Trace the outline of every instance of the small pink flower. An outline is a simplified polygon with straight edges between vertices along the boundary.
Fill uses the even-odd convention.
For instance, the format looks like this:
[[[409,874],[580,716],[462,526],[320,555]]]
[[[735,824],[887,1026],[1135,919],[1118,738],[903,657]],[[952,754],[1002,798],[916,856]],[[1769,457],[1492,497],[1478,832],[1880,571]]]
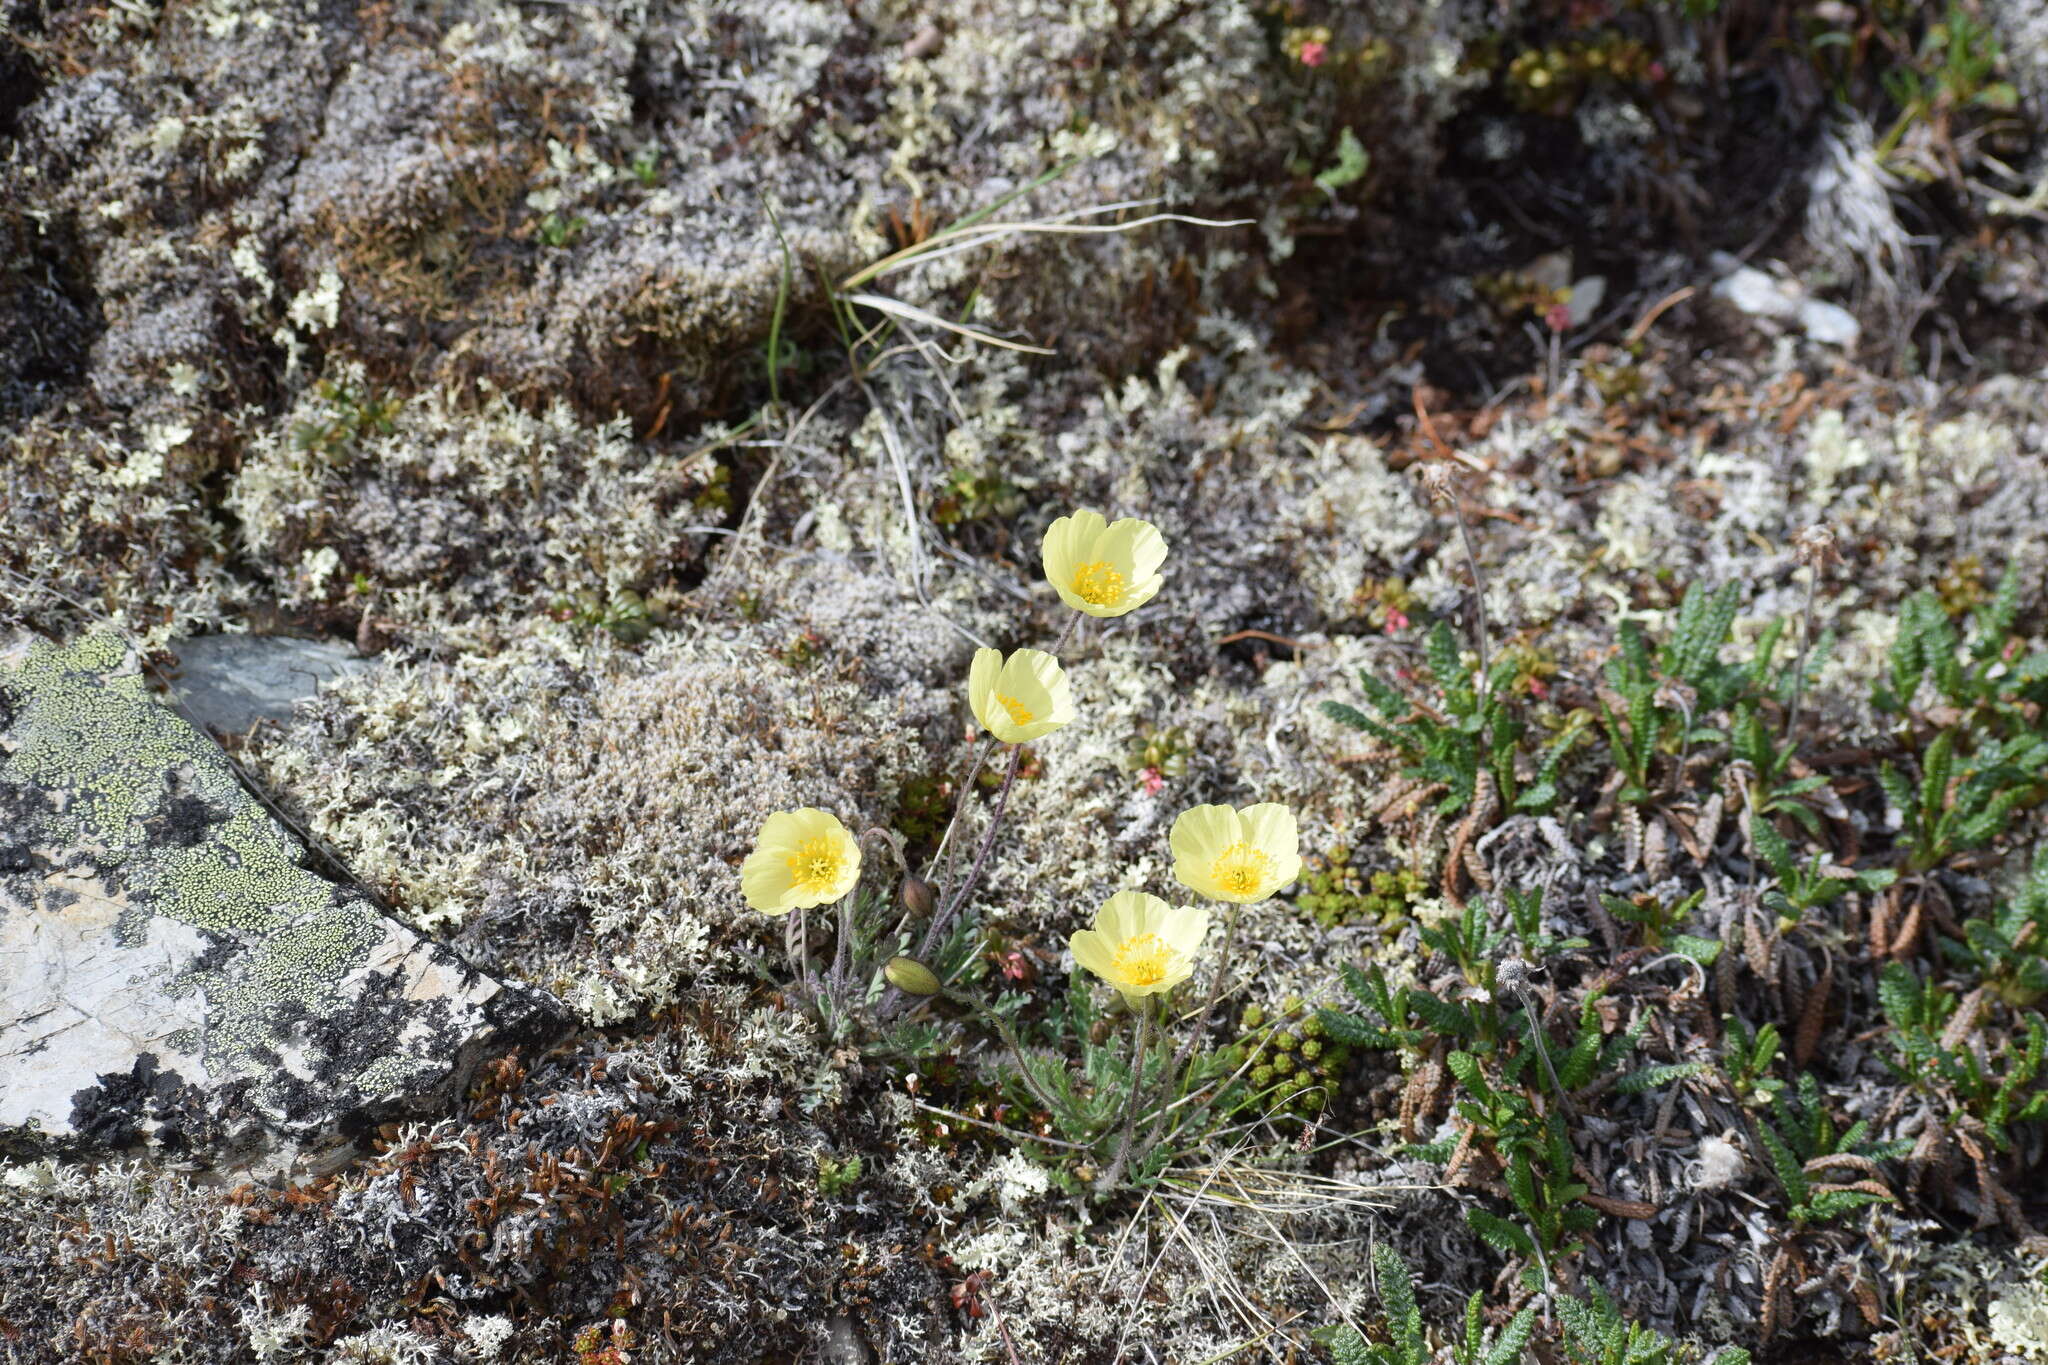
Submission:
[[[1303,65],[1314,68],[1322,66],[1328,59],[1328,44],[1322,41],[1310,40],[1302,44],[1299,55],[1299,59]]]
[[[1652,61],[1646,69],[1645,74],[1648,80],[1654,83],[1660,83],[1666,79],[1668,73],[1667,69],[1661,61]]]
[[[1155,795],[1165,787],[1165,779],[1157,768],[1149,766],[1141,770],[1140,777],[1140,785],[1148,795]]]
[[[1411,620],[1398,608],[1388,607],[1385,613],[1385,632],[1390,635],[1407,628]]]
[[[1570,329],[1572,325],[1571,309],[1564,303],[1559,303],[1552,306],[1545,315],[1546,325],[1556,332],[1562,333]]]
[[[1550,692],[1548,684],[1541,679],[1532,677],[1528,681],[1528,689],[1530,694],[1538,700],[1547,700]]]

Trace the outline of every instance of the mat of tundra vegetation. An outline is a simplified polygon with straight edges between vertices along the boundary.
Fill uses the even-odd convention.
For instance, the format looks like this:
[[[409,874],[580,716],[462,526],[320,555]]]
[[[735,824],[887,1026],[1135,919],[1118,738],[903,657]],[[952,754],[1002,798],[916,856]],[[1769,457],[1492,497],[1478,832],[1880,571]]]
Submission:
[[[2047,21],[2032,0],[872,0],[0,1],[0,708],[8,1007],[51,942],[130,953],[159,931],[191,949],[178,975],[99,978],[126,1038],[182,1041],[95,1067],[68,1116],[30,1046],[0,1056],[24,1120],[0,1136],[0,1359],[28,1362],[1308,1362],[2048,1361],[2048,851]],[[313,668],[326,680],[213,727],[248,796],[172,702],[205,658],[246,658],[211,688]],[[303,903],[453,982],[429,1032],[289,906]],[[485,1030],[459,1011],[497,991],[548,1027]],[[118,705],[133,751],[63,698]],[[133,808],[109,770],[170,786]]]

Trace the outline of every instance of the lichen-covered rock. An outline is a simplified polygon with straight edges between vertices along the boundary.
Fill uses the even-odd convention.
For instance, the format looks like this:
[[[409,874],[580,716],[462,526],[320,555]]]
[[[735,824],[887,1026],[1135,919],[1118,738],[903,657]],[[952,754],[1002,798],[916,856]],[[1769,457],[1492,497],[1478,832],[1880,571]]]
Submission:
[[[222,752],[146,692],[139,666],[114,637],[96,636],[66,648],[24,639],[0,653],[0,1139],[10,1148],[106,1149],[146,1142],[235,1168],[287,1166],[380,1117],[455,1092],[485,1054],[549,1032],[553,1014],[542,996],[493,981],[379,912],[361,891],[314,873],[304,848],[239,782]]]

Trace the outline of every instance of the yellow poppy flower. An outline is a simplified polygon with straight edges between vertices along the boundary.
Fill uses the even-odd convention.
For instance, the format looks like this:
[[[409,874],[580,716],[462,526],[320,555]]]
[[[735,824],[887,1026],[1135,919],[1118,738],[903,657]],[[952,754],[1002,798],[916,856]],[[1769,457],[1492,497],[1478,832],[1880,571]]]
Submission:
[[[1182,884],[1197,893],[1223,902],[1252,903],[1265,899],[1297,878],[1301,869],[1295,817],[1285,804],[1261,803],[1236,810],[1224,805],[1203,805],[1183,812],[1175,821],[1169,841],[1175,857],[1174,875]]]
[[[1118,617],[1150,601],[1162,584],[1159,568],[1168,553],[1167,541],[1152,523],[1128,517],[1109,524],[1093,510],[1081,509],[1054,522],[1046,531],[1041,552],[1045,575],[1067,606],[1096,617]]]
[[[839,901],[857,885],[862,854],[858,842],[834,814],[814,807],[772,813],[761,827],[754,849],[741,868],[742,890],[751,908],[776,916],[796,909]]]
[[[1077,963],[1118,990],[1133,1006],[1142,997],[1168,992],[1191,974],[1193,958],[1205,937],[1209,922],[1208,911],[1195,907],[1175,907],[1155,896],[1129,890],[1115,894],[1098,909],[1092,928],[1072,934],[1068,943]]]
[[[1070,722],[1074,715],[1067,678],[1053,655],[1036,649],[1018,649],[1005,660],[997,649],[977,649],[971,665],[968,690],[971,710],[977,722],[1004,743],[1017,744],[1034,740]]]

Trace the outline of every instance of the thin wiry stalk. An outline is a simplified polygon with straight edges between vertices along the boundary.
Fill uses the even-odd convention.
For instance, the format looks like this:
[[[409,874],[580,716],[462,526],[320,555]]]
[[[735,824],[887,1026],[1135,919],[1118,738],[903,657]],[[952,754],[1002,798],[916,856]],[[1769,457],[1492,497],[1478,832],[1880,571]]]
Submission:
[[[1272,1231],[1279,1243],[1299,1268],[1325,1296],[1331,1307],[1343,1321],[1356,1332],[1358,1327],[1323,1280],[1299,1253],[1264,1208],[1247,1196],[1245,1206],[1260,1217]],[[1232,1184],[1238,1187],[1239,1195],[1247,1195],[1233,1174],[1226,1173]]]
[[[1572,1110],[1548,1052],[1543,1019],[1533,1000],[1529,987],[1524,983],[1517,992],[1531,1022],[1530,1037],[1561,1111],[1569,1118],[1572,1114]]]
[[[1801,642],[1796,662],[1792,696],[1785,733],[1785,740],[1788,745],[1795,742],[1802,703],[1807,670],[1807,661],[1814,633],[1814,613],[1820,570],[1818,564],[1810,567],[1803,600]]]
[[[836,999],[844,994],[851,963],[851,950],[853,934],[852,909],[855,893],[850,893],[841,899],[838,906],[838,942],[835,947],[832,975],[832,991]]]
[[[1170,1062],[1165,1076],[1162,1096],[1170,1096],[1182,1069],[1205,1033],[1215,1008],[1222,998],[1243,905],[1234,903],[1226,919],[1226,930],[1209,995],[1194,1023]],[[1147,1151],[1158,1141],[1167,1121],[1169,1106],[1164,1106],[1148,1132],[1145,1140]]]
[[[855,293],[844,296],[848,304],[870,308],[900,322],[915,322],[949,331],[964,338],[986,345],[1036,355],[1054,355],[1054,351],[1048,348],[1002,338],[992,333],[948,320],[919,307],[885,296],[866,293]]]
[[[994,1317],[994,1321],[1012,1365],[1021,1365],[1021,1361],[1004,1322],[994,1292],[993,1283],[985,1283],[982,1292]]]
[[[1474,549],[1460,502],[1454,495],[1451,501],[1461,543],[1474,581],[1474,631],[1482,689],[1491,675],[1488,639],[1488,625],[1485,603],[1486,582]]]
[[[1224,1299],[1249,1336],[1245,1342],[1211,1359],[1229,1359],[1240,1351],[1253,1347],[1262,1347],[1265,1358],[1278,1362],[1284,1361],[1272,1341],[1280,1325],[1264,1317],[1227,1259],[1214,1254],[1212,1246],[1225,1240],[1226,1235],[1212,1216],[1209,1220],[1212,1243],[1205,1245],[1179,1213],[1173,1213],[1174,1233],[1197,1268],[1219,1322],[1226,1320]],[[1217,1298],[1219,1287],[1224,1298]]]
[[[1079,224],[1070,220],[1080,217],[1124,210],[1159,201],[1124,201],[1077,210],[1048,219],[963,226],[940,233],[876,261],[838,282],[838,292],[843,294],[880,277],[1016,234],[1076,235],[1120,234],[1163,221],[1218,228],[1251,225],[1254,220],[1209,220],[1171,213],[1154,214],[1118,224]]]
[[[999,831],[1021,762],[1022,746],[1012,746],[1011,756],[988,826],[967,876],[945,900],[935,914],[915,955],[921,961],[928,961],[978,881]],[[903,992],[892,984],[876,1007],[876,1017],[884,1022],[890,1019],[902,1008]]]
[[[1282,1028],[1284,1021],[1276,1019],[1253,1048],[1249,1050],[1246,1058],[1229,1076],[1209,1082],[1163,1105],[1158,1119],[1162,1122],[1176,1110],[1198,1102],[1213,1092],[1219,1093],[1231,1083],[1243,1077],[1254,1068],[1258,1054]],[[1148,1146],[1159,1140],[1159,1130],[1156,1123],[1155,1128],[1147,1137]],[[1167,1088],[1161,1094],[1168,1095],[1172,1094],[1173,1073],[1169,1073]]]
[[[1150,1039],[1153,1004],[1148,997],[1137,1011],[1130,1076],[1130,1086],[1125,1117],[1117,1148],[1111,1165],[1098,1184],[1098,1189],[1105,1192],[1113,1189],[1120,1183],[1131,1154],[1144,1084],[1145,1062]]]
[[[964,905],[978,883],[999,832],[1021,763],[1023,745],[1013,745],[1002,785],[999,790],[987,829],[968,872],[939,911],[920,946],[919,958],[928,957],[941,940],[952,919]]]
[[[952,1120],[977,1126],[1003,1135],[1015,1142],[1037,1144],[1081,1152],[1091,1150],[1087,1144],[1075,1143],[1027,1132],[912,1099],[911,1104],[917,1109]]]
[[[1003,1018],[978,998],[970,995],[947,991],[943,997],[969,1009],[991,1026],[1009,1049],[1016,1061],[1019,1077],[1037,1100],[1049,1113],[1059,1113],[1065,1108],[1058,1100],[1043,1089],[1032,1075],[1020,1043],[1014,1032]],[[1079,1146],[1079,1144],[1061,1144],[1069,1146]]]
[[[950,875],[952,864],[946,857],[952,838],[988,756],[997,742],[991,735],[980,744],[962,786],[952,815],[929,865],[927,879],[936,877],[942,880]]]

